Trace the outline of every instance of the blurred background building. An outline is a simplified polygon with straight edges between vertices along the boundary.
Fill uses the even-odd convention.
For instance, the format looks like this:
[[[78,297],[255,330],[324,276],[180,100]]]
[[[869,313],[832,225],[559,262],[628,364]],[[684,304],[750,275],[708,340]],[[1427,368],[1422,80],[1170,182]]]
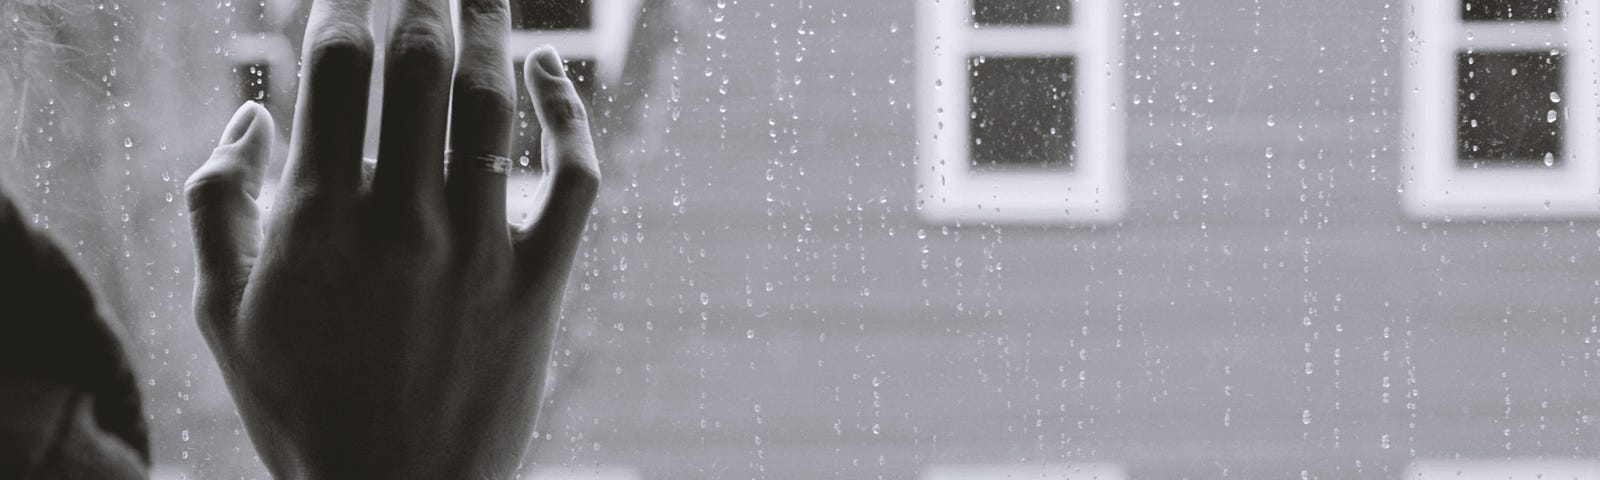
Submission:
[[[1600,404],[1600,127],[1595,0],[1159,0],[514,0],[517,50],[549,41],[567,53],[593,108],[607,182],[571,284],[548,406],[525,472],[531,478],[995,479],[1002,478],[1599,478]],[[190,316],[192,261],[180,189],[240,100],[263,100],[287,129],[307,3],[293,0],[206,3],[18,0],[0,4],[11,25],[0,38],[0,93],[14,121],[0,178],[79,257],[136,340],[163,478],[264,478],[264,473]],[[532,158],[512,179],[513,221],[532,190],[538,134],[526,103],[517,154]]]

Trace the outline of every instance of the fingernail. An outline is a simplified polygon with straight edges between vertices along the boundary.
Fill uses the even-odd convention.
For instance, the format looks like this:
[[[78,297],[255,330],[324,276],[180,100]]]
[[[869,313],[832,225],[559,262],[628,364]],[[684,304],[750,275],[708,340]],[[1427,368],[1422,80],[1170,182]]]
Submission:
[[[256,120],[259,108],[255,102],[251,101],[247,101],[238,109],[231,119],[219,143],[219,146],[224,146],[236,143],[242,139]]]
[[[544,72],[552,76],[561,77],[565,76],[565,69],[559,54],[553,46],[545,45],[536,50],[534,54],[538,63]]]

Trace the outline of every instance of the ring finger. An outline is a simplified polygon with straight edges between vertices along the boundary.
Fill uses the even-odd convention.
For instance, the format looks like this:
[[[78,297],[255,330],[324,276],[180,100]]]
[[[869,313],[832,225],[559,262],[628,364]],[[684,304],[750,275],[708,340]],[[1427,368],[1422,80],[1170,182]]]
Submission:
[[[471,235],[491,235],[501,243],[509,245],[506,224],[506,177],[510,166],[509,153],[516,92],[506,43],[509,35],[509,8],[506,0],[461,0],[461,50],[454,83],[450,135],[451,163],[446,186],[447,204],[458,231]]]

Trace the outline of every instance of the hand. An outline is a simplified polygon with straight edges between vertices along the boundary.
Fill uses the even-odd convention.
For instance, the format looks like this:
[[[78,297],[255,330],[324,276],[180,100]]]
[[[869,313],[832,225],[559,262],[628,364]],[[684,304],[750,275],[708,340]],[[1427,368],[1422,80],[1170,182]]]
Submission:
[[[599,174],[585,111],[554,49],[540,48],[525,61],[525,73],[544,135],[542,205],[529,227],[507,225],[505,176],[472,157],[509,155],[515,93],[506,46],[509,27],[507,0],[461,0],[462,50],[456,66],[448,0],[399,0],[401,12],[389,44],[378,160],[370,182],[363,176],[362,149],[372,53],[368,0],[317,0],[311,9],[289,156],[275,205],[263,218],[255,203],[272,139],[274,122],[262,107],[246,103],[233,118],[213,156],[187,181],[187,193],[198,255],[196,315],[263,461],[278,478],[487,478],[507,476],[516,468],[533,429],[565,282],[598,188]],[[447,127],[455,165],[445,172]]]

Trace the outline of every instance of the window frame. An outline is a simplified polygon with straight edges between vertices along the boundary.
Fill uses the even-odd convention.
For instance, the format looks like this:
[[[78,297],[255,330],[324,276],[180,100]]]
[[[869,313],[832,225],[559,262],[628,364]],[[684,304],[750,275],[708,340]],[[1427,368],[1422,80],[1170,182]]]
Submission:
[[[1592,133],[1600,130],[1600,103],[1595,100],[1600,91],[1593,83],[1600,78],[1599,30],[1592,28],[1597,19],[1595,0],[1562,0],[1559,21],[1467,21],[1462,12],[1461,0],[1447,2],[1415,0],[1408,6],[1407,29],[1413,36],[1406,45],[1408,72],[1402,76],[1403,108],[1403,207],[1412,217],[1423,220],[1446,219],[1502,220],[1507,219],[1563,219],[1600,217],[1600,140]],[[1513,166],[1466,167],[1458,155],[1458,53],[1559,52],[1562,56],[1562,157],[1554,167],[1520,168]]]
[[[593,62],[601,84],[615,84],[621,77],[641,0],[583,0],[590,8],[590,27],[586,29],[518,29],[513,27],[509,35],[509,47],[514,60],[520,62],[523,56],[542,45],[551,44],[566,60],[588,60]],[[459,3],[453,3],[453,8],[459,9]],[[459,11],[455,15],[459,23]]]
[[[917,59],[918,205],[924,220],[937,224],[976,223],[1061,225],[1114,223],[1121,220],[1126,210],[1125,150],[1122,55],[1122,6],[1120,0],[1071,0],[1072,23],[1064,26],[980,26],[975,23],[972,0],[947,0],[939,2],[918,2]],[[976,56],[1074,57],[1075,68],[1075,156],[1072,171],[974,171],[971,158],[969,61]]]

